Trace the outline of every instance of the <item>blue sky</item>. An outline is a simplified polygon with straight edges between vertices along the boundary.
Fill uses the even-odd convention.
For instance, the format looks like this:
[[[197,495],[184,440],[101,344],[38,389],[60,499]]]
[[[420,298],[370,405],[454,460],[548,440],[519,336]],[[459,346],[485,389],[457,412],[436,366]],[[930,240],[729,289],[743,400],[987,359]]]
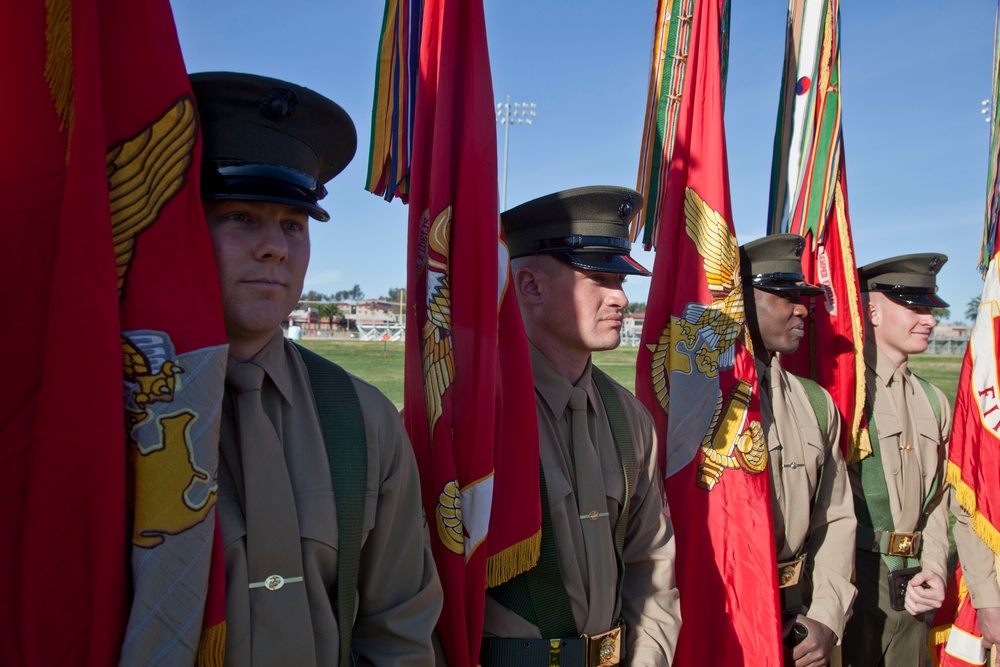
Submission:
[[[989,0],[953,0],[946,4],[921,0],[842,0],[842,97],[850,212],[859,264],[910,252],[944,252],[951,258],[939,277],[940,295],[952,304],[952,319],[962,319],[967,301],[982,290],[977,264],[985,199],[989,127],[980,111],[981,101],[990,98],[996,4]],[[511,128],[508,157],[507,205],[511,206],[560,189],[597,184],[635,186],[655,9],[654,0],[485,0],[495,99],[537,103],[535,123]],[[358,284],[369,298],[405,284],[406,207],[397,200],[389,203],[365,191],[376,53],[384,6],[376,0],[171,0],[188,71],[224,70],[250,72],[290,80],[327,95],[349,111],[359,131],[359,152],[349,167],[331,183],[325,204],[333,219],[312,225],[313,252],[305,287],[329,294]],[[741,243],[765,234],[771,155],[784,46],[787,3],[733,0],[726,119],[734,224]],[[631,278],[625,288],[631,301],[647,301],[648,279]],[[502,180],[503,132],[498,125],[498,164]],[[653,253],[632,253],[651,268]]]

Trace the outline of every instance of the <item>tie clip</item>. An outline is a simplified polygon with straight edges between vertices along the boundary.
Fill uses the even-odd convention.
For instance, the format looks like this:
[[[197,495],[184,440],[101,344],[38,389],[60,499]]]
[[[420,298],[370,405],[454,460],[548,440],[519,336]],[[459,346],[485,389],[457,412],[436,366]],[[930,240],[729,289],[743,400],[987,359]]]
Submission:
[[[280,589],[287,583],[294,583],[303,582],[303,576],[284,578],[278,574],[268,576],[263,582],[253,582],[249,584],[249,589],[264,588],[271,591],[275,591]]]
[[[597,521],[601,517],[605,517],[610,516],[608,512],[599,513],[595,510],[585,515],[580,515],[579,519],[584,520]]]

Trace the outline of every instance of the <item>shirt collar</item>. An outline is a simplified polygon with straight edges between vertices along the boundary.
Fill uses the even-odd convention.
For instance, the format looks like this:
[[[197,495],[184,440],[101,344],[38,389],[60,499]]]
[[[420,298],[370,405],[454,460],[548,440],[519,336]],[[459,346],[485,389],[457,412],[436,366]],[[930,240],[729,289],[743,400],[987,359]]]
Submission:
[[[292,390],[292,385],[285,354],[285,346],[293,343],[286,342],[283,330],[278,328],[265,345],[248,363],[253,363],[263,369],[284,399],[290,405],[294,405]],[[227,366],[227,370],[238,362],[230,357]]]
[[[573,385],[542,352],[529,341],[531,359],[535,390],[543,399],[556,419],[561,419],[568,405],[569,399],[574,386],[579,386],[585,390],[592,405],[596,404],[592,380],[592,359],[588,359],[585,369],[577,384]]]
[[[905,361],[898,367],[892,363],[888,356],[877,350],[876,355],[876,363],[874,369],[877,375],[884,385],[888,385],[897,369],[899,368],[902,376],[908,375],[908,362]]]

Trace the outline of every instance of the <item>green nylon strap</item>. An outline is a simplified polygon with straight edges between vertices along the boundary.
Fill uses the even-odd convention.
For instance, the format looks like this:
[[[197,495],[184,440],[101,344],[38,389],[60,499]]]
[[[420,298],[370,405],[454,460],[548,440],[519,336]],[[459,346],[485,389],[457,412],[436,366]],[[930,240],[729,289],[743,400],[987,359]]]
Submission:
[[[922,387],[935,415],[935,421],[939,431],[939,443],[942,435],[940,431],[942,423],[942,407],[936,392],[931,384],[919,376],[911,373],[918,381]],[[922,510],[923,514],[921,521],[925,520],[929,514],[934,509],[930,505],[938,490],[940,474],[940,468],[944,465],[944,461],[939,461],[939,474],[935,475],[932,482],[930,490],[924,500]]]
[[[630,504],[631,486],[635,466],[633,441],[621,402],[608,375],[595,366],[592,366],[592,377],[603,402],[622,467],[624,479],[624,489],[621,513],[615,525],[614,539],[618,569],[618,576],[615,611],[612,622],[616,622],[620,615],[622,603],[621,594],[624,578],[625,566],[623,558],[624,543],[627,527]]]
[[[338,566],[336,595],[332,589],[329,596],[334,605],[340,633],[340,646],[339,667],[347,667],[352,664],[351,647],[355,601],[359,571],[367,476],[367,441],[360,401],[350,376],[340,367],[310,350],[296,344],[308,372],[321,422],[336,501],[338,529]]]
[[[542,638],[555,638],[572,637],[578,634],[569,599],[564,587],[554,538],[543,470],[539,465],[539,472],[541,508],[542,512],[540,554],[537,564],[532,568],[487,591],[492,598],[539,628]]]
[[[881,451],[872,406],[867,404],[866,409],[872,453],[858,463],[863,493],[863,497],[855,499],[856,516],[860,525],[883,531],[894,532],[894,524],[889,501],[888,488],[881,459]],[[919,559],[879,554],[890,572],[907,567],[915,567],[919,565]]]
[[[579,635],[562,579],[552,527],[543,471],[540,466],[540,483],[542,516],[540,556],[536,566],[498,586],[488,589],[488,594],[502,605],[538,627],[543,638],[561,638]],[[617,622],[621,609],[621,593],[624,577],[623,552],[631,493],[631,482],[634,472],[634,452],[631,434],[622,405],[608,376],[595,366],[592,375],[606,411],[625,477],[625,489],[621,515],[616,522],[614,537],[618,575],[613,623]]]
[[[798,376],[796,376],[800,381],[808,397],[810,403],[815,414],[820,431],[825,434],[829,427],[827,405],[826,397],[823,390],[818,383],[810,379]]]
[[[928,382],[916,374],[912,374],[914,378],[916,378],[922,387],[932,408],[937,423],[940,429],[942,418],[942,407],[933,386]]]

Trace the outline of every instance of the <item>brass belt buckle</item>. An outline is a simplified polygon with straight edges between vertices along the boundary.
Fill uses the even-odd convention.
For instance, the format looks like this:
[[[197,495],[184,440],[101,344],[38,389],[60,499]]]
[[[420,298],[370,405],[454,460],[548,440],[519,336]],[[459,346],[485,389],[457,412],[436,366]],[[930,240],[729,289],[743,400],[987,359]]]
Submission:
[[[888,551],[888,555],[902,557],[916,557],[920,542],[920,533],[892,532],[890,536]]]
[[[621,657],[621,638],[622,628],[619,626],[600,634],[592,636],[582,635],[586,641],[587,667],[601,667],[619,664]]]
[[[800,557],[793,560],[778,563],[777,566],[779,588],[785,588],[797,585],[801,577],[804,559]]]

